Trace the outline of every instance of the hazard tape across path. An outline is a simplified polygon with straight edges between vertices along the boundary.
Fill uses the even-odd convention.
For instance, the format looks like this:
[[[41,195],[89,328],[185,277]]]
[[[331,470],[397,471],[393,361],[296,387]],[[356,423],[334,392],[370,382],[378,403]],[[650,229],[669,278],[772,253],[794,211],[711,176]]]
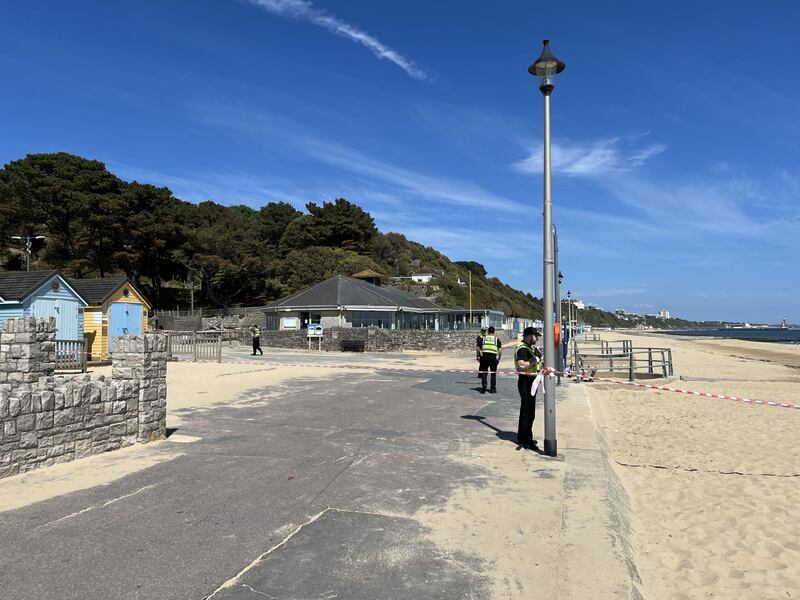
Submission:
[[[588,378],[569,372],[560,372],[562,376],[574,379],[590,379],[596,381],[641,388],[657,391],[664,391],[699,397],[703,397],[735,401],[745,404],[769,406],[781,408],[800,409],[800,404],[785,403],[767,400],[752,399],[724,394],[689,390],[667,386],[661,386],[618,379],[601,377],[596,376]],[[361,365],[297,363],[266,362],[247,360],[222,361],[227,364],[239,364],[284,367],[348,369],[359,370],[376,370],[427,373],[467,373],[471,374],[488,373],[492,371],[480,371],[476,369],[432,369],[365,364]],[[516,371],[510,370],[501,371],[497,370],[497,376],[512,376],[520,374]],[[549,372],[551,377],[555,377],[559,373],[552,368],[541,373],[545,375]],[[181,358],[180,362],[192,362],[192,358]],[[218,362],[207,360],[198,360],[197,362]]]

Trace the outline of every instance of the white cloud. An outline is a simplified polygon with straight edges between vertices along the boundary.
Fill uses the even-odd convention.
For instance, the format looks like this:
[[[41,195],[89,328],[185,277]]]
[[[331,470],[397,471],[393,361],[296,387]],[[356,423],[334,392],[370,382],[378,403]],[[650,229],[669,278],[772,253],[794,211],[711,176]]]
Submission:
[[[528,206],[490,191],[473,182],[425,174],[385,162],[343,144],[319,137],[302,126],[278,115],[263,111],[256,112],[234,108],[202,107],[202,117],[206,122],[252,136],[271,147],[290,148],[321,163],[331,165],[351,174],[390,185],[397,191],[413,195],[418,202],[444,203],[453,206],[474,208],[511,213],[531,210]]]
[[[614,172],[623,172],[642,165],[648,160],[666,149],[666,145],[655,143],[640,147],[633,147],[633,142],[642,136],[638,136],[633,140],[626,138],[612,138],[580,143],[565,141],[552,143],[551,166],[553,172],[575,177],[595,177]],[[543,169],[543,150],[538,148],[531,151],[528,157],[512,164],[511,167],[518,172],[528,174],[540,174]]]
[[[369,49],[377,58],[390,61],[402,69],[414,79],[425,80],[429,78],[427,74],[419,68],[410,60],[387,46],[371,35],[350,24],[343,21],[323,10],[317,8],[308,0],[246,0],[251,4],[255,5],[268,12],[289,19],[307,22],[322,27],[331,33],[345,38],[362,45]]]

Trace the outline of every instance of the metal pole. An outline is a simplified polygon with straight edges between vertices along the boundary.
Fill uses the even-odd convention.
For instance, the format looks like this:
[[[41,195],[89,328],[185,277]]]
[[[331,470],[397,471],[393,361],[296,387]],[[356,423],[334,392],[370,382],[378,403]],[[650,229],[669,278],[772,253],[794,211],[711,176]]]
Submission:
[[[468,329],[471,328],[472,324],[472,294],[471,271],[469,271],[469,278],[468,276],[469,282],[469,324]]]
[[[553,269],[552,224],[551,167],[550,112],[550,95],[551,89],[541,88],[544,96],[544,176],[543,281],[544,335],[544,367],[549,370],[555,368],[553,305]],[[549,456],[557,456],[555,384],[555,380],[549,372],[544,378],[545,400],[545,422],[544,427],[545,431],[544,452]]]
[[[564,369],[563,358],[563,354],[561,350],[561,341],[564,335],[561,314],[561,285],[559,279],[559,256],[557,228],[553,224],[554,265],[553,271],[554,275],[555,297],[556,315],[555,319],[559,326],[559,341],[555,344],[556,354],[556,367],[558,371],[557,378],[557,385],[561,386],[561,373]]]

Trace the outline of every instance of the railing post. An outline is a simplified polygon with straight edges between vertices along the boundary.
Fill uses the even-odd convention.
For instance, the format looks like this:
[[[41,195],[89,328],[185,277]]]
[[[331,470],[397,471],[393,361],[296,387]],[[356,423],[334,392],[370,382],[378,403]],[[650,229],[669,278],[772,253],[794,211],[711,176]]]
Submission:
[[[665,354],[664,350],[662,348],[661,352],[662,366],[663,377],[667,378],[668,374],[668,372]]]
[[[197,332],[193,330],[192,335],[193,357],[193,361],[196,362],[198,358],[198,345]]]
[[[671,348],[667,350],[668,359],[669,363],[669,374],[671,377],[674,373],[673,368],[672,355]]]
[[[222,337],[223,335],[221,331],[218,335],[217,340],[217,362],[221,362],[222,354]]]
[[[87,373],[87,354],[85,340],[82,340],[80,343],[81,368],[81,373]]]
[[[635,378],[635,360],[633,350],[629,350],[629,381],[633,382]]]
[[[648,348],[648,374],[653,374],[653,363],[652,352],[652,348]]]

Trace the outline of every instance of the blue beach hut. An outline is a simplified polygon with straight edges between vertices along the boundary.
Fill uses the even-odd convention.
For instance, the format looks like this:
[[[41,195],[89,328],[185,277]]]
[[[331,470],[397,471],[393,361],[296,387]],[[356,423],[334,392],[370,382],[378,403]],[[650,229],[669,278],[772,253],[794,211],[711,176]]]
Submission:
[[[19,317],[54,317],[56,324],[56,340],[83,340],[83,328],[84,310],[87,305],[86,300],[70,285],[69,281],[56,270],[45,271],[14,271],[0,272],[0,332],[5,319]]]

